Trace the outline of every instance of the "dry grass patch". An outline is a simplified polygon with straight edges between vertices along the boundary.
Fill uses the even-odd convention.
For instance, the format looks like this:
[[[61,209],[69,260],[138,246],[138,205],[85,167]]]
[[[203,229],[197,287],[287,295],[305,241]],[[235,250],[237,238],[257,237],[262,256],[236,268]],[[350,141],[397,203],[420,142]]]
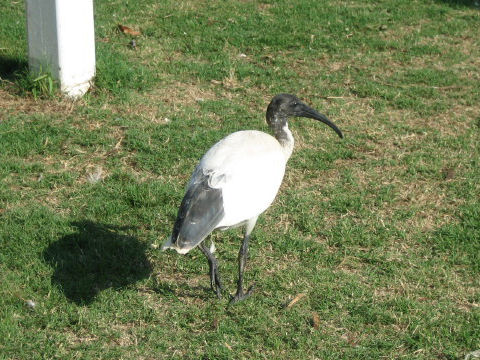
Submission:
[[[174,82],[157,87],[148,93],[138,97],[129,106],[125,107],[121,104],[104,104],[103,109],[109,109],[115,114],[122,116],[127,115],[134,116],[149,122],[159,124],[165,124],[170,121],[169,116],[180,113],[187,107],[193,107],[199,109],[199,103],[203,101],[215,99],[215,93],[210,89],[206,87],[202,87],[199,83],[190,83]],[[168,110],[163,109],[168,108]]]
[[[70,329],[64,332],[65,336],[66,336],[67,340],[66,340],[70,346],[76,346],[80,344],[90,343],[98,341],[99,337],[90,333],[86,330],[82,328],[78,330],[70,330]]]
[[[174,106],[174,111],[176,106],[181,106],[185,107],[189,106],[193,106],[200,101],[215,99],[216,95],[211,89],[204,86],[197,82],[188,83],[178,82],[168,83],[168,86],[157,87],[148,94],[149,100],[156,102],[162,102]]]
[[[138,336],[136,333],[138,330],[146,327],[146,323],[140,320],[136,323],[118,323],[110,324],[108,330],[110,334],[111,345],[116,346],[126,347],[133,346],[137,346],[139,342]]]
[[[33,97],[25,96],[25,97],[14,95],[9,91],[0,88],[0,109],[11,115],[20,114],[36,114],[40,113],[47,114],[63,114],[66,116],[72,114],[79,104],[84,104],[83,100],[74,101],[67,98],[39,99],[35,100]]]
[[[423,123],[438,131],[445,136],[459,136],[463,135],[473,127],[480,119],[480,108],[476,106],[458,104],[454,104],[449,110],[429,117],[423,120]]]

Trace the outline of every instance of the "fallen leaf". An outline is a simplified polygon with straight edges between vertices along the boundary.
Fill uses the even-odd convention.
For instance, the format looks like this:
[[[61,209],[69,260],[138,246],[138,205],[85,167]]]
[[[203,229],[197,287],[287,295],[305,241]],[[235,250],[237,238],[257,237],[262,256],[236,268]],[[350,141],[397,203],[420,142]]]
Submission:
[[[320,319],[318,313],[316,312],[312,312],[312,324],[314,328],[314,329],[318,330],[319,328],[320,323]]]
[[[231,346],[227,343],[225,341],[225,345],[231,352],[233,350]]]
[[[125,34],[133,36],[140,36],[141,34],[141,32],[133,29],[129,27],[122,25],[119,24],[118,26],[119,30]]]
[[[297,295],[294,299],[290,301],[288,305],[286,307],[287,309],[291,307],[306,295],[305,293],[301,293]]]

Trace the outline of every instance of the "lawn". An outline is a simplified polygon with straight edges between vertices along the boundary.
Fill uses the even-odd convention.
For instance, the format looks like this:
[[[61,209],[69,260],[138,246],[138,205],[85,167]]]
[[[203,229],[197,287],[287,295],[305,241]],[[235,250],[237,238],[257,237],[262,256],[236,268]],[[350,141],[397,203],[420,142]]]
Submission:
[[[480,348],[480,41],[480,9],[478,1],[407,0],[353,1],[280,0],[247,1],[95,0],[97,75],[92,90],[76,103],[63,98],[27,72],[27,51],[24,1],[2,1],[0,21],[0,359],[460,359]],[[208,263],[198,249],[184,256],[158,249],[171,230],[186,184],[197,161],[213,143],[235,130],[252,129],[268,131],[264,113],[272,96],[284,92],[294,94],[335,121],[346,137],[341,140],[325,125],[302,118],[289,122],[297,143],[279,193],[271,207],[261,216],[252,235],[245,285],[256,284],[256,293],[245,301],[228,307],[228,297],[218,300],[209,288]],[[243,233],[239,229],[214,233],[220,269],[227,290],[234,292],[237,273],[237,254]],[[141,32],[131,47],[131,36],[118,31],[119,23]]]

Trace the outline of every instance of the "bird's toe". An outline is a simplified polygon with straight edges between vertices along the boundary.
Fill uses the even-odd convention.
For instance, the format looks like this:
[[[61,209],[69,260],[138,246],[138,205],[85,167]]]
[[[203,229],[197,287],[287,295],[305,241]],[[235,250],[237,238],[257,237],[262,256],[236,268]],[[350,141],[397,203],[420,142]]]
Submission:
[[[255,284],[251,286],[250,287],[245,293],[240,287],[237,291],[235,295],[231,297],[230,304],[232,304],[245,300],[251,296],[252,295],[255,288]]]

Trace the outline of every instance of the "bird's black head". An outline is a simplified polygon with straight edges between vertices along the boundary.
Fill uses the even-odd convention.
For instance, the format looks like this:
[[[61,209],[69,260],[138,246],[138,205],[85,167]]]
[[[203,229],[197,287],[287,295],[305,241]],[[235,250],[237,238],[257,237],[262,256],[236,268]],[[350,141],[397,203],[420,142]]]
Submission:
[[[266,116],[267,122],[275,133],[285,126],[288,118],[291,117],[303,117],[315,119],[324,123],[330,127],[343,139],[343,134],[334,123],[330,121],[327,117],[308,106],[298,99],[296,96],[288,94],[277,94],[272,100],[268,106]]]

